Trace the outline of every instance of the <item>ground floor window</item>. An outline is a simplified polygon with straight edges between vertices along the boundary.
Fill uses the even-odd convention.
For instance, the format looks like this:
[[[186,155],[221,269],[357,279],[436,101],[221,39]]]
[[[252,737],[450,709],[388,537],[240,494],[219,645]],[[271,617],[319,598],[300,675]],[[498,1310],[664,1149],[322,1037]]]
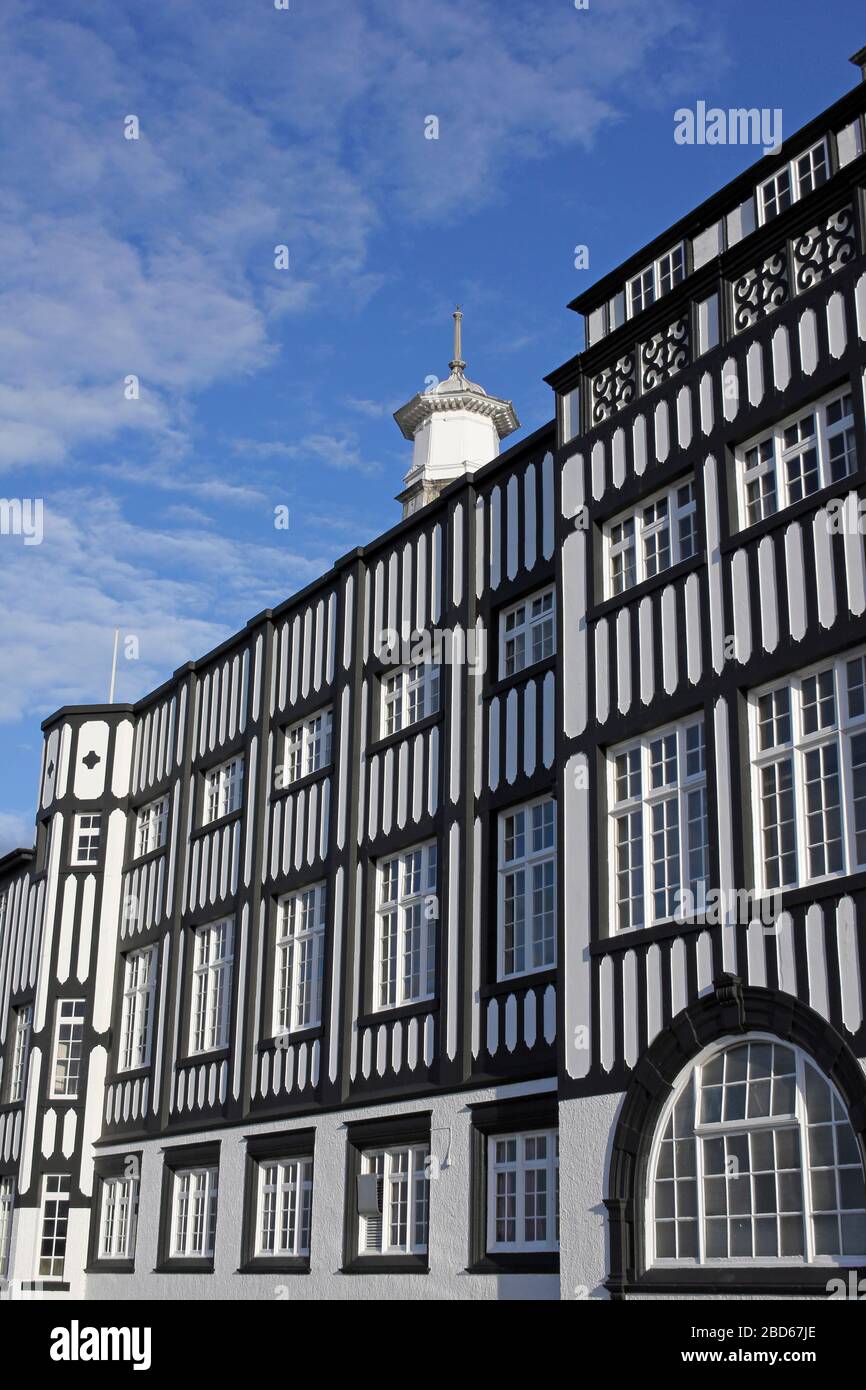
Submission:
[[[64,1274],[67,1240],[70,1197],[70,1178],[68,1174],[58,1175],[46,1174],[43,1180],[41,1237],[38,1270],[39,1278],[62,1279]]]
[[[704,1265],[765,1263],[860,1263],[866,1261],[866,1188],[859,1146],[840,1096],[818,1067],[801,1050],[769,1037],[757,1037],[712,1047],[681,1078],[663,1114],[652,1152],[647,1224],[652,1264]]]
[[[172,1258],[213,1258],[216,1226],[218,1189],[218,1170],[214,1165],[200,1168],[178,1170],[174,1176],[174,1195],[172,1219],[172,1236],[170,1250]]]
[[[554,1130],[488,1136],[488,1251],[558,1250],[559,1246],[559,1150],[558,1133]]]
[[[8,1275],[15,1193],[15,1179],[9,1175],[0,1179],[0,1278],[4,1278]]]
[[[309,1257],[312,1203],[313,1161],[311,1157],[263,1160],[258,1165],[258,1191],[256,1256]]]
[[[138,1207],[139,1179],[135,1176],[110,1176],[101,1181],[100,1231],[98,1257],[104,1260],[134,1260]]]
[[[359,1252],[369,1255],[415,1254],[427,1252],[429,1210],[428,1145],[416,1145],[364,1152],[361,1173],[372,1180],[362,1189],[367,1195],[360,1218]]]

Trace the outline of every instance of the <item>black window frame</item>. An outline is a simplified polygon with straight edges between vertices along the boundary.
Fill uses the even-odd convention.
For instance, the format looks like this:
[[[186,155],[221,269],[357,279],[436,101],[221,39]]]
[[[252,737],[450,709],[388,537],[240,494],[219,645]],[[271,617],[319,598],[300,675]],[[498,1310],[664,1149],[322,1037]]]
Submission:
[[[487,1235],[489,1176],[489,1139],[495,1136],[539,1129],[559,1129],[559,1113],[557,1092],[551,1091],[511,1100],[487,1102],[471,1106],[471,1173],[468,1272],[478,1274],[558,1274],[560,1267],[560,1251],[543,1251],[487,1252]]]
[[[429,1220],[427,1250],[424,1254],[382,1255],[367,1255],[359,1252],[360,1217],[358,1210],[357,1191],[363,1153],[369,1149],[423,1143],[431,1145],[432,1111],[427,1110],[377,1119],[347,1123],[346,1170],[346,1188],[344,1222],[344,1262],[340,1272],[346,1274],[429,1274]]]
[[[219,1220],[219,1195],[220,1141],[192,1144],[162,1149],[163,1160],[157,1264],[153,1273],[214,1273],[215,1255],[206,1257],[179,1257],[171,1255],[171,1233],[173,1217],[174,1188],[176,1175],[186,1169],[208,1166],[216,1166],[218,1174],[217,1222],[215,1228],[215,1238]]]
[[[103,1189],[106,1180],[129,1175],[126,1167],[131,1158],[137,1163],[138,1201],[138,1211],[140,1207],[143,1151],[139,1149],[96,1158],[94,1164],[94,1181],[88,1244],[88,1252],[85,1273],[131,1274],[135,1272],[135,1264],[138,1251],[136,1226],[136,1245],[132,1259],[103,1258],[99,1254],[102,1216]]]
[[[296,1257],[260,1255],[256,1254],[257,1234],[259,1171],[262,1163],[271,1160],[299,1158],[310,1158],[313,1163],[313,1205],[315,1201],[315,1128],[306,1128],[276,1133],[245,1136],[246,1148],[245,1159],[241,1249],[238,1273],[260,1273],[267,1272],[305,1274],[310,1272],[311,1254]],[[310,1248],[312,1253],[314,1209],[311,1213]]]

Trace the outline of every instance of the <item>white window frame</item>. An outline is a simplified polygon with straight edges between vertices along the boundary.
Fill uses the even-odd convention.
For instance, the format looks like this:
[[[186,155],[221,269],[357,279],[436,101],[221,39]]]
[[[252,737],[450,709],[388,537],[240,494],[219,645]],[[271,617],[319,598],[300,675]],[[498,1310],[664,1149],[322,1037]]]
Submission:
[[[554,1252],[559,1250],[559,1137],[557,1128],[487,1135],[487,1250],[491,1253],[524,1252]],[[530,1202],[534,1194],[530,1190],[530,1175],[544,1173],[545,1183],[542,1214],[530,1215]],[[508,1204],[505,1219],[514,1223],[514,1239],[496,1239],[502,1200]],[[526,1234],[527,1222],[543,1218],[546,1235],[541,1239],[529,1239]],[[529,1145],[542,1139],[546,1141],[546,1155],[542,1158],[526,1155]],[[511,1160],[500,1154],[499,1145],[510,1143],[515,1145],[515,1158]]]
[[[73,867],[91,867],[98,864],[102,830],[102,812],[80,812],[76,814],[73,829],[73,842],[71,863]]]
[[[172,1203],[169,1254],[169,1259],[213,1259],[218,1205],[218,1164],[181,1167],[172,1172]]]
[[[0,1178],[0,1279],[5,1279],[8,1275],[10,1258],[16,1191],[16,1181],[13,1175],[5,1175]]]
[[[313,1180],[313,1156],[309,1154],[289,1157],[259,1158],[257,1162],[254,1254],[256,1258],[280,1260],[309,1258],[310,1252]]]
[[[374,1012],[383,1011],[431,999],[436,994],[438,905],[438,843],[434,840],[414,845],[380,860],[376,866],[376,896],[373,1001]]]
[[[501,981],[526,977],[555,967],[557,956],[556,930],[557,878],[557,806],[555,798],[549,794],[502,810],[498,816],[497,834],[498,852],[497,979]],[[551,907],[540,915],[552,918],[552,935],[545,931],[541,939],[535,936],[535,923],[538,915],[532,910],[539,891],[546,894],[548,888],[552,896]],[[508,824],[520,815],[524,817],[524,853],[508,856]],[[533,843],[537,828],[547,834],[546,817],[536,817],[535,811],[548,806],[552,807],[552,842],[535,847]],[[542,959],[516,969],[516,958],[522,950],[525,960],[539,946],[543,947]],[[514,958],[515,968],[507,969],[509,954]],[[509,903],[519,904],[519,908],[509,915]],[[518,939],[515,929],[522,925],[522,939]],[[512,942],[508,942],[509,928],[512,934]]]
[[[203,822],[206,826],[231,814],[240,808],[243,802],[244,760],[243,754],[239,754],[220,765],[209,770],[205,775],[204,817]]]
[[[100,1179],[101,1191],[99,1229],[98,1260],[114,1260],[133,1261],[135,1256],[139,1193],[139,1177],[135,1175],[111,1174]]]
[[[828,1086],[846,1117],[849,1113],[834,1085],[813,1059],[792,1043],[772,1034],[751,1032],[723,1038],[706,1047],[679,1075],[657,1124],[649,1157],[644,1207],[647,1265],[651,1268],[679,1268],[830,1267],[856,1265],[866,1262],[866,1250],[859,1255],[815,1255],[811,1219],[815,1212],[812,1204],[810,1154],[804,1138],[807,1134],[807,1113],[805,1099],[805,1065],[810,1064]],[[732,1137],[760,1131],[791,1129],[796,1125],[799,1136],[801,1188],[805,1255],[704,1256],[706,1205],[703,1164],[703,1139],[726,1136]],[[720,1053],[743,1043],[767,1043],[786,1048],[795,1054],[795,1102],[792,1114],[708,1123],[700,1121],[701,1107],[702,1069]],[[656,1253],[655,1181],[661,1145],[673,1108],[689,1084],[694,1073],[694,1119],[691,1131],[685,1137],[695,1144],[695,1169],[697,1192],[698,1257],[659,1257]],[[840,1165],[834,1162],[833,1171],[838,1171]],[[834,1129],[840,1121],[832,1119]],[[761,1214],[751,1211],[750,1218]]]
[[[63,1280],[67,1248],[71,1185],[70,1174],[44,1174],[42,1182],[40,1213],[40,1241],[37,1265],[37,1277],[42,1281]],[[44,1245],[50,1241],[51,1255],[44,1254]],[[49,1203],[54,1206],[54,1211],[49,1216]],[[44,1269],[46,1262],[51,1266]]]
[[[333,712],[330,706],[295,722],[284,731],[283,761],[279,787],[284,788],[330,765],[332,757]]]
[[[19,1006],[13,1010],[14,1026],[9,1064],[9,1076],[8,1099],[9,1103],[19,1103],[23,1100],[26,1087],[32,1029],[33,1006],[30,1002]]]
[[[785,889],[842,878],[866,867],[866,857],[858,860],[854,770],[854,738],[866,735],[866,699],[863,712],[852,709],[849,663],[866,672],[866,647],[858,646],[750,691],[748,699],[753,804],[757,810],[753,820],[753,849],[757,894],[768,895]],[[818,874],[809,873],[809,850],[823,843],[826,856],[827,840],[810,842],[806,787],[815,783],[807,776],[816,759],[808,755],[818,753],[826,747],[835,747],[841,830],[841,868]],[[792,764],[792,781],[795,877],[779,884],[769,882],[764,836],[773,826],[765,819],[763,769],[788,761]],[[804,716],[804,687],[826,672],[832,672],[832,687],[836,718],[832,725],[806,731]],[[761,749],[760,717],[762,699],[778,692],[789,705],[790,738]]]
[[[360,1256],[386,1257],[427,1253],[429,1240],[429,1143],[398,1145],[363,1150],[361,1156],[361,1174],[376,1173],[380,1213],[378,1217],[359,1216],[358,1252]],[[395,1218],[399,1234],[400,1224],[405,1225],[405,1237],[401,1240],[393,1241]],[[405,1205],[405,1221],[401,1223],[400,1206]]]
[[[705,909],[709,882],[710,829],[707,774],[707,747],[704,715],[700,714],[659,727],[609,748],[607,756],[608,854],[608,894],[611,935],[641,930],[659,923],[681,920]],[[676,805],[676,863],[678,867],[678,887],[666,882],[665,890],[679,899],[676,911],[655,915],[655,864],[672,860],[668,852],[674,829],[672,825],[654,826],[654,809],[669,803]],[[703,793],[703,854],[705,871],[703,877],[692,879],[689,866],[689,839],[691,796]],[[662,767],[666,762],[669,739],[674,738],[677,780],[652,787],[653,747],[662,742]],[[640,900],[642,921],[625,926],[620,925],[620,902],[633,903]],[[629,764],[625,787],[618,786],[618,761],[621,757]],[[654,858],[654,837],[664,836],[664,861]],[[619,893],[619,875],[628,874],[629,897],[622,899]],[[640,832],[640,865],[634,866],[631,846],[637,844],[636,825]],[[633,875],[639,867],[641,876],[641,894],[633,894]],[[619,850],[626,842],[629,846],[628,867],[622,867]],[[619,823],[628,820],[629,840],[620,839]],[[700,726],[704,738],[690,739],[690,732]],[[639,793],[632,793],[632,780],[639,775]],[[700,764],[689,773],[689,762]]]
[[[139,858],[164,847],[167,841],[167,834],[169,807],[169,796],[163,796],[138,809],[136,820],[135,858]]]
[[[685,559],[692,558],[699,553],[700,542],[696,487],[694,476],[681,477],[674,485],[652,494],[633,507],[611,518],[602,528],[604,552],[604,596],[608,598],[621,595],[645,581],[665,572]],[[650,551],[653,540],[666,530],[668,535],[668,562],[654,569]],[[647,518],[650,509],[658,510],[663,504],[666,508],[665,519]],[[688,523],[688,532],[694,538],[691,551],[684,543],[684,523]],[[622,583],[614,570],[614,561],[622,560]],[[680,492],[690,488],[690,498],[680,501]],[[625,580],[629,572],[633,573],[634,579]],[[630,567],[627,560],[630,551],[632,562]]]
[[[686,261],[685,244],[682,240],[626,281],[627,318],[631,319],[668,293],[686,278]]]
[[[856,455],[856,418],[853,412],[853,390],[847,385],[791,413],[771,428],[749,439],[736,450],[737,487],[740,530],[746,530],[768,517],[780,515],[803,499],[789,495],[797,486],[787,478],[787,463],[808,448],[800,442],[786,447],[784,433],[811,415],[815,417],[814,447],[817,455],[817,487],[803,494],[804,498],[814,497],[823,489],[837,483],[842,483],[862,466]],[[854,466],[837,480],[831,475],[830,441],[843,434],[853,435]],[[760,514],[750,519],[747,487],[762,478],[770,478],[775,505],[770,507],[760,506]],[[847,398],[851,398],[852,410],[837,421],[828,425],[827,414],[831,407]],[[754,451],[759,457],[750,463],[747,456]],[[762,492],[762,499],[771,494]]]
[[[380,707],[381,707],[380,736],[384,738],[400,732],[437,713],[440,708],[440,667],[432,662],[420,662],[382,673]]]
[[[233,975],[234,922],[232,918],[227,917],[194,929],[190,1023],[190,1055],[200,1055],[228,1047]]]
[[[327,883],[322,882],[293,891],[278,900],[275,947],[272,1033],[277,1036],[317,1027],[321,1024],[327,904]]]
[[[56,1004],[52,1068],[51,1099],[73,1100],[78,1098],[84,1065],[84,1028],[86,1017],[86,1001],[79,999],[58,999]],[[61,1056],[61,1045],[66,1049],[65,1055]]]
[[[499,679],[511,677],[556,654],[556,597],[554,586],[547,586],[502,609],[499,619]]]
[[[757,186],[757,202],[759,225],[763,225],[786,210],[813,189],[827,182],[832,175],[828,138],[823,137],[812,145],[776,170],[774,174]],[[788,200],[783,207],[778,207],[780,184],[783,179],[787,182]],[[816,185],[814,175],[821,162],[824,167],[824,177]],[[813,159],[817,151],[821,152],[822,160]],[[809,169],[808,174],[801,166],[808,161]],[[772,197],[767,197],[765,190],[772,190]],[[776,205],[772,211],[767,211],[771,203]]]
[[[124,976],[120,1050],[117,1071],[124,1072],[147,1067],[150,1062],[154,1009],[157,957],[156,944],[128,953],[124,959]]]

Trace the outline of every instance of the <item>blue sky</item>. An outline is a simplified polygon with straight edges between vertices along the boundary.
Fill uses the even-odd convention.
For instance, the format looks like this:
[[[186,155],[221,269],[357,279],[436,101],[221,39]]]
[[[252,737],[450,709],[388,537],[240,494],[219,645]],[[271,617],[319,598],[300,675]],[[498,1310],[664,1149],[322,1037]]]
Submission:
[[[394,522],[409,451],[390,415],[432,375],[446,374],[453,303],[462,303],[468,373],[492,392],[512,399],[527,433],[553,414],[543,375],[582,347],[580,320],[565,302],[756,158],[753,149],[675,145],[673,111],[695,105],[782,107],[787,135],[855,83],[847,57],[866,41],[861,0],[727,0],[593,0],[581,11],[569,0],[290,0],[286,11],[267,0],[109,0],[51,6],[4,0],[0,31],[0,496],[44,498],[44,543],[0,535],[0,852],[31,841],[43,718],[61,705],[106,699],[114,626],[139,638],[139,660],[121,662],[117,698],[132,700]],[[589,246],[590,270],[574,270],[575,244]],[[274,530],[274,507],[290,508],[290,529]],[[274,268],[274,246],[289,247],[289,270]],[[424,139],[426,116],[439,117],[439,140]],[[126,116],[138,116],[140,139],[124,139]],[[140,399],[124,398],[127,375],[140,378]]]

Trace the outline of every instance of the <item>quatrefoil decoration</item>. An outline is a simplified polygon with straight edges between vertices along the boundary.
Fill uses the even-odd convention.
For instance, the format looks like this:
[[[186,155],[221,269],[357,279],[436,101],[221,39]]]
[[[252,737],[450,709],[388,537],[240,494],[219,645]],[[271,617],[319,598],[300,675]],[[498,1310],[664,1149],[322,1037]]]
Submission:
[[[81,759],[83,764],[89,770],[93,770],[97,764],[101,761],[100,756],[95,751],[91,751]]]

